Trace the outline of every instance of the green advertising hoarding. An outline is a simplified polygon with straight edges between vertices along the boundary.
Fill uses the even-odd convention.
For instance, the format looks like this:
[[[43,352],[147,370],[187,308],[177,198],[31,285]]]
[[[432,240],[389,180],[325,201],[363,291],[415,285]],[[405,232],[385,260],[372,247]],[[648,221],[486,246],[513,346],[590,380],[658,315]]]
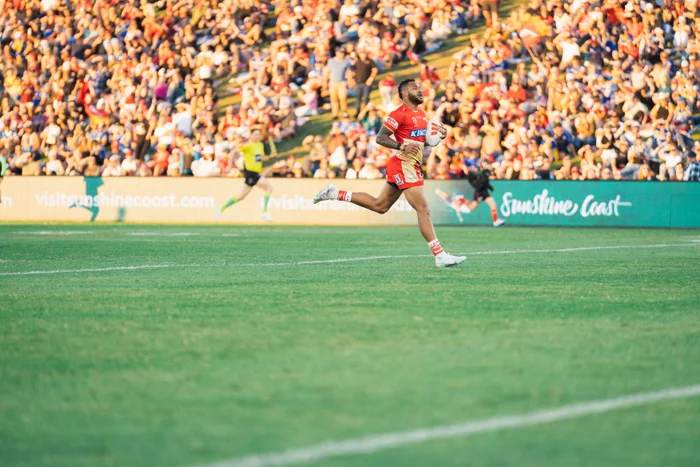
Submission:
[[[510,225],[603,226],[668,227],[700,228],[700,183],[679,182],[553,181],[494,181],[492,195],[498,204],[499,214]],[[434,192],[438,189],[452,195],[462,193],[467,200],[472,200],[474,189],[465,181],[440,182],[432,181],[427,184],[434,220],[440,224],[460,224],[456,211]],[[488,224],[492,222],[489,208],[483,202],[474,212],[462,216],[464,225]]]
[[[123,177],[105,178],[61,177],[6,177],[2,183],[2,202],[0,206],[0,221],[139,222],[168,223],[209,223],[214,221],[214,208],[241,190],[243,179],[215,178],[190,178],[184,179]],[[684,182],[641,182],[495,181],[492,195],[498,204],[499,214],[510,225],[677,227],[700,227],[700,183]],[[273,179],[274,192],[269,202],[270,210],[277,224],[318,225],[416,225],[416,214],[403,196],[385,215],[379,215],[352,204],[337,201],[314,204],[313,198],[329,181],[323,180]],[[474,189],[465,181],[431,181],[424,183],[435,224],[447,225],[488,225],[492,222],[489,208],[483,203],[471,214],[463,214],[461,223],[452,205],[436,194],[436,189],[453,196],[460,193],[468,200],[472,200]],[[246,202],[227,212],[218,222],[234,224],[259,224],[264,194],[259,190],[253,190]],[[338,187],[350,191],[378,194],[386,184],[385,180],[334,180]]]

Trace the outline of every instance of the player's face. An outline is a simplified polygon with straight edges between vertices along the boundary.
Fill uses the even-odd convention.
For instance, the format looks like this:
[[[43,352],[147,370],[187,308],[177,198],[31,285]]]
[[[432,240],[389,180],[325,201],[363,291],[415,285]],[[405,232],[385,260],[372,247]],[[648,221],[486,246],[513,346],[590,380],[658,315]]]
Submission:
[[[261,132],[258,130],[254,131],[253,131],[251,135],[251,140],[256,143],[261,141]]]
[[[407,91],[407,95],[410,102],[416,105],[423,103],[424,99],[422,91],[422,87],[416,82],[408,83]]]

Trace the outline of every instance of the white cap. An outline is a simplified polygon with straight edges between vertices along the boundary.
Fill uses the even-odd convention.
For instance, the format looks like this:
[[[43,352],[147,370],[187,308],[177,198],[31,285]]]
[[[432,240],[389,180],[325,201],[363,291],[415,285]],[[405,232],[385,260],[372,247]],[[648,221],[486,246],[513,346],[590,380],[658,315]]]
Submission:
[[[212,145],[206,145],[203,149],[203,154],[208,155],[212,155],[215,153],[214,148]]]

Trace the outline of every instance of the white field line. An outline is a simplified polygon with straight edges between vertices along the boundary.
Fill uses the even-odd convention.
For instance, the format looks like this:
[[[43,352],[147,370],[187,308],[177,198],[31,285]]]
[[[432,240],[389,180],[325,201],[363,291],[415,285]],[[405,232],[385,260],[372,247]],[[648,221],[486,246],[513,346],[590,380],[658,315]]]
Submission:
[[[165,237],[179,237],[196,236],[200,236],[200,233],[190,232],[176,232],[172,233],[150,232],[128,232],[124,235],[133,236],[142,236]]]
[[[273,263],[254,263],[243,265],[241,266],[263,266],[267,267],[276,266],[290,266],[303,265],[326,264],[349,262],[366,261],[384,259],[398,259],[403,258],[426,257],[430,255],[384,255],[380,256],[373,256],[349,258],[344,258],[321,260],[313,260],[289,262]]]
[[[655,392],[640,393],[627,395],[616,398],[576,403],[555,408],[541,410],[519,415],[502,416],[468,422],[407,431],[380,434],[359,438],[328,442],[304,448],[290,450],[274,453],[266,453],[209,464],[209,467],[260,467],[285,466],[312,462],[333,457],[371,453],[379,450],[424,442],[432,440],[471,436],[482,433],[548,423],[612,411],[623,408],[649,404],[661,401],[700,396],[700,385],[668,389]]]
[[[66,235],[64,236],[73,235],[86,235],[90,234],[97,233],[96,231],[71,231],[54,230],[50,231],[16,231],[11,233],[21,235]]]
[[[491,255],[525,254],[540,253],[559,253],[603,250],[649,248],[682,247],[691,247],[700,245],[695,243],[684,243],[680,244],[662,244],[640,245],[620,245],[551,249],[529,250],[508,250],[465,252],[457,254],[468,256]],[[433,255],[422,254],[420,255],[396,255],[374,256],[318,260],[272,263],[254,263],[237,265],[246,267],[261,266],[269,267],[272,266],[289,266],[353,262],[386,259],[392,259],[422,257],[429,257]]]
[[[161,268],[202,267],[206,266],[217,267],[225,266],[238,267],[279,267],[305,265],[327,264],[351,262],[358,262],[376,260],[427,257],[432,256],[427,254],[417,254],[415,255],[389,255],[343,258],[286,262],[235,264],[213,264],[209,265],[201,264],[180,265],[176,264],[146,265],[82,269],[12,272],[0,272],[0,277],[5,276],[82,273]],[[677,244],[618,245],[554,249],[520,250],[482,251],[460,253],[468,256],[491,255],[561,253],[587,251],[627,249],[641,249],[675,247],[698,247],[700,243],[681,243]]]
[[[34,275],[57,274],[89,273],[94,272],[118,271],[127,270],[152,269],[160,268],[179,267],[176,265],[160,264],[162,265],[147,265],[125,266],[98,268],[76,269],[52,270],[34,271],[12,272],[0,272],[0,276],[11,276]]]
[[[653,248],[678,247],[699,246],[694,243],[680,243],[678,244],[658,244],[636,245],[616,245],[604,246],[582,247],[571,248],[553,249],[531,250],[513,250],[493,251],[461,253],[465,255],[479,255],[502,254],[515,254],[538,253],[549,253],[570,252],[587,251],[624,249]]]

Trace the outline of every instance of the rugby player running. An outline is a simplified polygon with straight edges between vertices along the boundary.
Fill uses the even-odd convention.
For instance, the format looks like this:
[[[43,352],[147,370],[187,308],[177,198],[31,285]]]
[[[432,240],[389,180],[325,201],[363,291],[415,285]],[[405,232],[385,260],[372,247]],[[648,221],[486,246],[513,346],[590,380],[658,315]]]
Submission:
[[[402,193],[417,213],[419,229],[435,257],[436,267],[446,267],[458,265],[466,260],[466,256],[453,256],[444,251],[437,237],[431,220],[429,207],[423,191],[424,180],[421,169],[427,124],[425,112],[417,107],[424,102],[421,86],[413,79],[401,81],[397,88],[403,105],[390,113],[376,138],[378,144],[393,150],[392,156],[387,166],[387,182],[377,198],[367,193],[338,190],[332,183],[328,185],[315,196],[314,203],[330,200],[349,202],[381,214],[386,213],[400,197]],[[440,130],[442,140],[446,137],[446,129],[442,126]]]

